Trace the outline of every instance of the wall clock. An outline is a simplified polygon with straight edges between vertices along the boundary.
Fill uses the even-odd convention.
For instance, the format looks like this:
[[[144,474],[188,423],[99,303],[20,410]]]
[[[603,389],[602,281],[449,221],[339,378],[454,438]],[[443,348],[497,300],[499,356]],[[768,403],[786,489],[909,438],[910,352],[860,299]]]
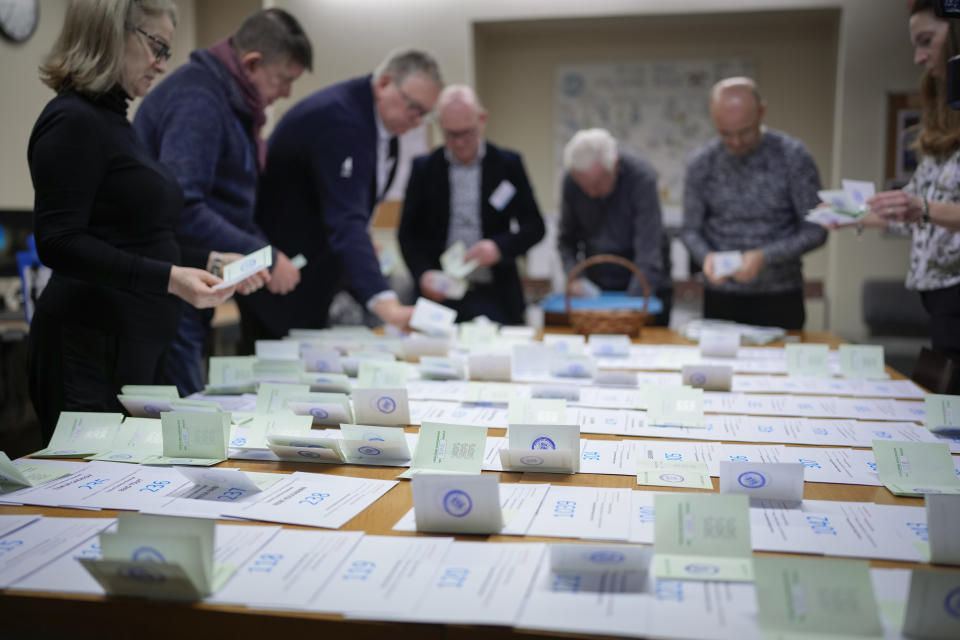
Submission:
[[[0,32],[4,37],[15,42],[25,42],[37,29],[39,9],[38,0],[0,0]]]

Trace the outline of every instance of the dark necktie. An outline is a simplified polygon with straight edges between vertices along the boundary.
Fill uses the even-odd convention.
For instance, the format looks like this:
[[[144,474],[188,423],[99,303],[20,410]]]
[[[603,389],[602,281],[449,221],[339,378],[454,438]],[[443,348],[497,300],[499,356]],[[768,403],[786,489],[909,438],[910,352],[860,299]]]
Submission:
[[[389,189],[395,176],[398,162],[398,139],[396,136],[392,136],[389,141],[388,153],[387,160],[389,164],[389,170],[383,191],[380,195],[381,200]]]

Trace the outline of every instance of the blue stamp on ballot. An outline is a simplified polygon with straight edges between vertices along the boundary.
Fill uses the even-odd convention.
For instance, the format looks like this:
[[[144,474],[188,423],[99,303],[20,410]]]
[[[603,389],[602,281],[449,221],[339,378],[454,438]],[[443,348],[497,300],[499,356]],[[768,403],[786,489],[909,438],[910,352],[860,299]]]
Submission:
[[[464,491],[455,489],[447,492],[443,499],[443,507],[446,513],[454,517],[463,517],[469,514],[472,509],[472,500],[468,494]]]
[[[758,472],[752,471],[748,471],[740,474],[738,477],[738,483],[745,488],[750,489],[759,489],[766,485],[766,479],[764,475]]]
[[[358,452],[364,455],[373,456],[382,455],[382,450],[376,447],[370,446],[362,446],[358,448]]]
[[[539,437],[533,441],[531,449],[536,450],[556,450],[556,446],[553,440],[549,438],[544,436],[545,437]]]
[[[379,398],[376,404],[377,409],[382,413],[387,414],[393,413],[396,409],[396,403],[394,399],[387,396],[384,396]]]

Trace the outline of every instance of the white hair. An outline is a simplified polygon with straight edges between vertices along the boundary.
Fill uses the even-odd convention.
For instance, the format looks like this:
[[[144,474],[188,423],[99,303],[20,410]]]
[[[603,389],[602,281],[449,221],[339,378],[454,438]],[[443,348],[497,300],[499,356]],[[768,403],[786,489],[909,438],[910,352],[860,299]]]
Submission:
[[[564,171],[586,171],[598,162],[608,171],[613,171],[618,158],[617,143],[615,139],[607,130],[600,128],[579,130],[565,146],[563,154]]]

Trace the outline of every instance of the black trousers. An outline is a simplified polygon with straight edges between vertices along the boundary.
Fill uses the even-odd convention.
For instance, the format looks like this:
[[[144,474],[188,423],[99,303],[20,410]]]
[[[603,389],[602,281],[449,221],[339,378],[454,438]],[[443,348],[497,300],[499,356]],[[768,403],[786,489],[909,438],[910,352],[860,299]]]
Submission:
[[[954,364],[954,374],[947,394],[960,394],[960,284],[945,288],[920,292],[923,304],[930,316],[931,345],[933,350],[951,359]]]
[[[117,398],[121,386],[127,384],[155,384],[159,380],[164,352],[168,345],[160,341],[152,342],[119,337],[75,323],[65,322],[38,311],[32,320],[29,338],[28,379],[31,400],[40,420],[42,440],[46,447],[55,428],[61,411],[125,412]]]
[[[802,289],[784,293],[762,294],[740,294],[721,292],[707,288],[704,292],[704,305],[703,312],[704,318],[725,320],[754,325],[780,327],[789,330],[801,330],[805,322],[805,309]]]

